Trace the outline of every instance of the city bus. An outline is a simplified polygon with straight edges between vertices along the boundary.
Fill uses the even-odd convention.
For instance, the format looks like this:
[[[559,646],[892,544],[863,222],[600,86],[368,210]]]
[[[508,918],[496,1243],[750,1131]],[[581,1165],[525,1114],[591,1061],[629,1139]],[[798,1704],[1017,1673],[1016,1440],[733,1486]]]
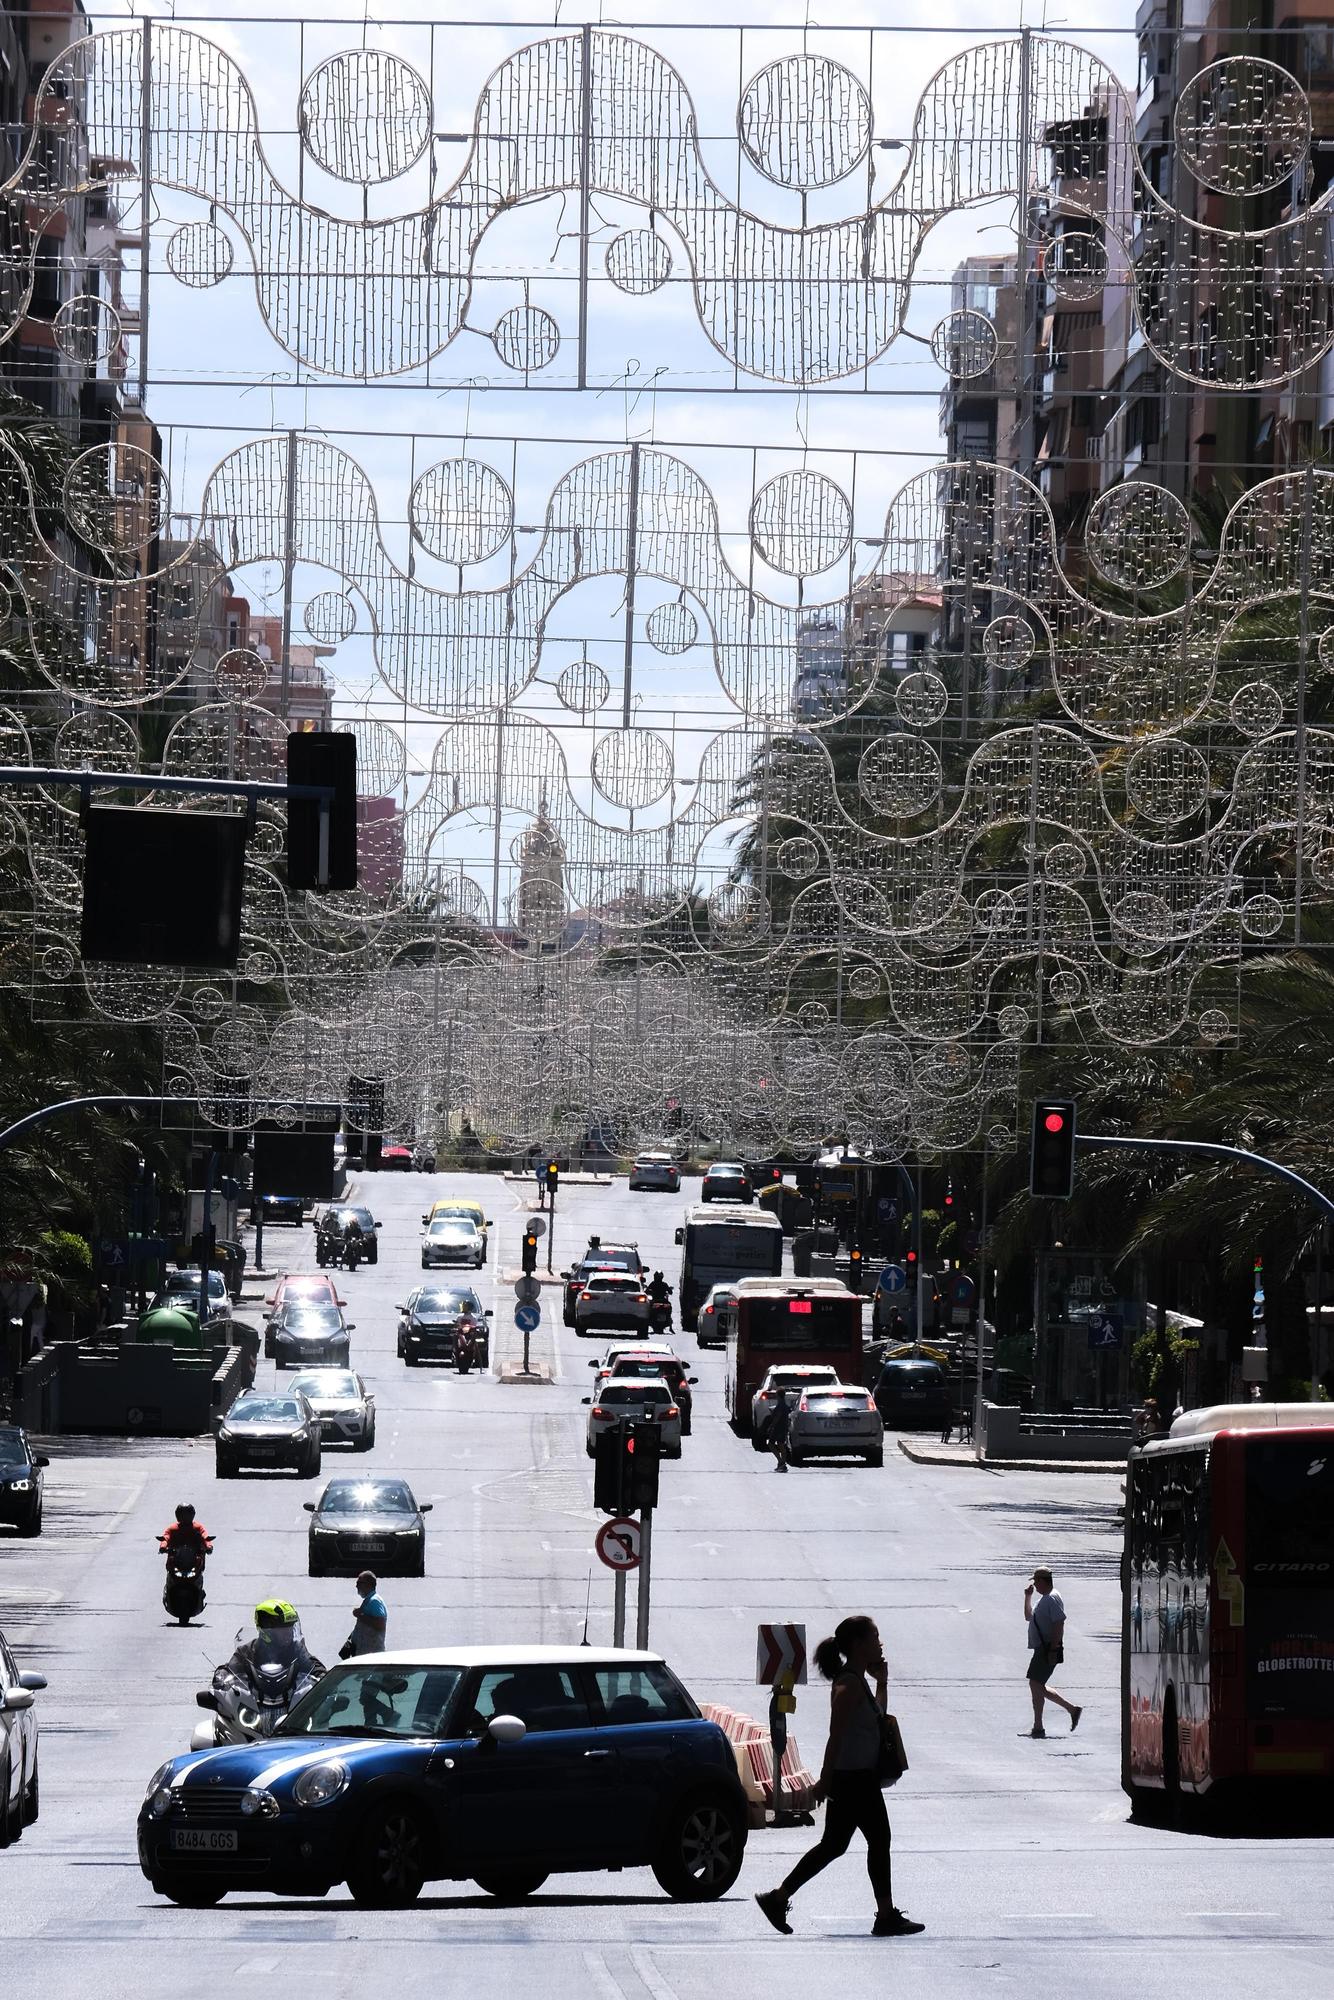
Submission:
[[[729,1422],[740,1436],[750,1433],[752,1399],[771,1366],[822,1364],[834,1367],[841,1382],[861,1384],[863,1377],[862,1300],[837,1279],[773,1279],[741,1283],[728,1312],[724,1394]]]
[[[1191,1412],[1175,1420],[1167,1437],[1133,1449],[1128,1464],[1122,1573],[1122,1783],[1135,1806],[1178,1810],[1184,1798],[1313,1781],[1327,1789],[1334,1770],[1334,1423],[1325,1405],[1250,1403]]]
[[[694,1331],[699,1307],[714,1284],[731,1284],[744,1277],[777,1275],[782,1270],[783,1232],[777,1216],[754,1207],[731,1203],[697,1204],[688,1209],[684,1223],[676,1232],[676,1241],[683,1249],[678,1295],[681,1326]]]

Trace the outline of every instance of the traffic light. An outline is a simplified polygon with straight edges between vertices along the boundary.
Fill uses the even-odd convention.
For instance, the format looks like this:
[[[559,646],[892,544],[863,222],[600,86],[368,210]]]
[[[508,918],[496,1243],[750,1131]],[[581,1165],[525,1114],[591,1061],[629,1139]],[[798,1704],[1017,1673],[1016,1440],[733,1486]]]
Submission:
[[[1039,1100],[1033,1105],[1029,1191],[1032,1196],[1044,1199],[1068,1199],[1074,1190],[1075,1102],[1066,1100]]]
[[[522,1270],[525,1275],[531,1275],[536,1271],[538,1251],[538,1235],[531,1227],[527,1227],[524,1232],[522,1243]]]
[[[954,1197],[952,1189],[952,1183],[947,1182],[944,1198],[944,1206],[947,1210],[952,1208],[954,1204]]]
[[[658,1500],[661,1447],[661,1425],[657,1422],[637,1420],[627,1425],[625,1442],[626,1470],[622,1490],[623,1499],[627,1501],[627,1511],[639,1511],[656,1506]]]
[[[904,1261],[910,1270],[914,1270],[918,1262],[916,1249],[910,1247],[906,1252]]]
[[[860,1248],[854,1247],[849,1252],[849,1287],[855,1293],[860,1294],[861,1288],[863,1254]]]
[[[559,1181],[559,1170],[557,1162],[549,1160],[546,1165],[545,1174],[545,1186],[549,1194],[554,1197],[557,1193]]]
[[[289,798],[287,803],[288,825],[287,855],[289,888],[295,890],[324,886],[332,890],[352,890],[358,885],[356,737],[348,731],[292,731],[287,738],[287,784],[329,787],[334,795],[329,804],[328,877],[326,885],[318,884],[320,801],[308,798]]]
[[[624,1447],[625,1423],[619,1423],[597,1431],[594,1443],[595,1466],[594,1483],[594,1504],[598,1510],[612,1514],[621,1514],[627,1511],[623,1493],[624,1478],[627,1461]]]

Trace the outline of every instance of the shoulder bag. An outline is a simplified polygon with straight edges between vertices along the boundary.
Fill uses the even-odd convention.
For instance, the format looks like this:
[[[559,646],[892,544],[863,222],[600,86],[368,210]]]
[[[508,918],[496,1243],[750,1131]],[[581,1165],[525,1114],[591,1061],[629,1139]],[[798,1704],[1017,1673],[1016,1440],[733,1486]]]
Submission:
[[[878,1784],[884,1790],[896,1784],[909,1767],[899,1723],[895,1715],[882,1712],[868,1686],[866,1692],[876,1717],[880,1746],[875,1772]]]

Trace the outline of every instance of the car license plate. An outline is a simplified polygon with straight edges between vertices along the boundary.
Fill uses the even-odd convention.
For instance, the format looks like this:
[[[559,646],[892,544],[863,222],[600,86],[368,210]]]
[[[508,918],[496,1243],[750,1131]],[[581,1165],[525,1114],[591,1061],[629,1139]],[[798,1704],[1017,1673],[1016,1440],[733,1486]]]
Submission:
[[[238,1837],[236,1831],[210,1828],[178,1828],[172,1830],[171,1843],[173,1850],[212,1853],[232,1853],[238,1851]]]
[[[357,1548],[366,1553],[383,1553],[386,1545],[383,1540],[374,1540],[366,1539],[358,1541]]]

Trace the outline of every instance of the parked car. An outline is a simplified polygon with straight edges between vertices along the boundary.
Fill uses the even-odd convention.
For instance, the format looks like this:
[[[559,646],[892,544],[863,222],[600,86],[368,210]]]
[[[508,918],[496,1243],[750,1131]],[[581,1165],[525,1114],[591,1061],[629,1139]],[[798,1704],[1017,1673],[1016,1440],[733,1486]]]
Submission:
[[[454,1360],[456,1336],[463,1326],[472,1332],[476,1365],[488,1367],[490,1359],[490,1329],[491,1309],[484,1309],[477,1293],[471,1286],[458,1283],[419,1286],[398,1309],[397,1353],[409,1367],[426,1360]]]
[[[815,1364],[783,1364],[769,1368],[752,1398],[751,1417],[751,1438],[753,1446],[757,1451],[765,1450],[764,1429],[773,1404],[784,1389],[789,1393],[789,1408],[794,1408],[798,1396],[810,1387],[839,1384],[839,1377],[835,1367]]]
[[[925,1358],[900,1357],[886,1360],[874,1388],[874,1399],[885,1423],[899,1427],[919,1426],[938,1429],[953,1411],[948,1372],[938,1362]]]
[[[711,1288],[698,1310],[696,1326],[697,1345],[702,1348],[719,1347],[726,1345],[725,1311],[736,1299],[736,1288],[734,1284],[719,1284]]]
[[[378,1574],[425,1575],[425,1514],[432,1510],[433,1502],[418,1503],[408,1483],[400,1478],[384,1476],[367,1478],[353,1476],[331,1479],[317,1502],[303,1503],[311,1517],[308,1539],[309,1575],[346,1574],[354,1576],[369,1566]]]
[[[717,1200],[750,1204],[752,1200],[752,1184],[743,1166],[737,1163],[719,1163],[709,1166],[704,1176],[701,1189],[701,1201],[708,1202]]]
[[[340,1307],[326,1299],[297,1294],[289,1297],[267,1323],[264,1344],[265,1355],[275,1361],[280,1371],[292,1366],[303,1368],[321,1366],[347,1368],[350,1361],[350,1334],[356,1324],[346,1320]]]
[[[678,1163],[670,1153],[663,1151],[651,1151],[637,1155],[630,1172],[628,1183],[630,1189],[659,1189],[675,1192],[680,1190],[681,1175]]]
[[[34,1703],[35,1695],[48,1685],[42,1673],[21,1671],[7,1641],[0,1633],[0,1849],[20,1839],[23,1830],[39,1817],[39,1779],[38,1726]]]
[[[219,1423],[215,1441],[217,1478],[235,1477],[242,1465],[267,1469],[288,1465],[301,1477],[317,1477],[321,1464],[321,1433],[319,1421],[304,1396],[288,1391],[273,1396],[252,1390],[241,1392]]]
[[[641,1277],[616,1271],[592,1271],[576,1296],[574,1307],[574,1323],[576,1335],[581,1338],[596,1334],[609,1328],[639,1329],[647,1332],[649,1325],[649,1302]]]
[[[177,1268],[166,1272],[160,1289],[151,1302],[150,1310],[180,1306],[197,1313],[201,1279],[200,1269]],[[208,1272],[208,1321],[231,1319],[232,1303],[223,1270],[213,1269]]]
[[[423,1228],[440,1217],[453,1217],[473,1221],[482,1240],[484,1262],[489,1251],[489,1230],[493,1223],[485,1214],[482,1204],[471,1200],[463,1199],[443,1198],[435,1203],[422,1217]]]
[[[485,1260],[485,1243],[474,1222],[467,1218],[455,1216],[438,1218],[428,1225],[421,1238],[421,1269],[462,1265],[480,1268]]]
[[[369,1265],[378,1265],[378,1231],[381,1225],[372,1215],[368,1208],[334,1203],[319,1216],[317,1226],[329,1217],[340,1232],[346,1233],[350,1228],[354,1236],[358,1238],[361,1258]]]
[[[290,1385],[293,1393],[303,1395],[319,1420],[322,1446],[332,1443],[345,1443],[362,1452],[372,1450],[375,1440],[375,1400],[360,1375],[348,1369],[319,1368],[301,1372]]]
[[[304,1222],[307,1203],[303,1198],[289,1195],[265,1194],[259,1198],[258,1210],[262,1215],[265,1225],[280,1223],[301,1227]]]
[[[24,1430],[17,1426],[0,1424],[0,1521],[12,1523],[24,1537],[35,1537],[41,1534],[43,1515],[44,1470],[49,1464],[48,1457],[34,1449]]]
[[[730,1891],[743,1865],[747,1811],[731,1745],[656,1653],[583,1647],[503,1646],[385,1652],[334,1666],[266,1741],[168,1760],[150,1779],[138,1820],[139,1865],[156,1893],[190,1907],[210,1906],[232,1890],[317,1895],[344,1881],[359,1905],[409,1906],[429,1879],[469,1879],[505,1902],[535,1894],[549,1874],[650,1866],[667,1896],[679,1901],[713,1901]]]
[[[863,1456],[870,1466],[883,1465],[883,1423],[874,1399],[863,1386],[835,1383],[809,1387],[802,1392],[789,1419],[788,1462],[798,1465],[807,1459],[820,1456],[847,1455]]]
[[[659,1377],[608,1380],[595,1395],[582,1399],[589,1408],[586,1437],[587,1456],[594,1457],[596,1434],[625,1420],[644,1419],[661,1423],[661,1455],[670,1458],[681,1458],[683,1432],[680,1408],[666,1379]]]
[[[645,1275],[645,1267],[636,1244],[603,1243],[599,1235],[591,1235],[583,1257],[561,1273],[564,1283],[563,1322],[568,1328],[575,1325],[575,1300],[593,1271],[620,1271],[642,1279]]]
[[[605,1381],[614,1383],[629,1379],[661,1379],[666,1381],[680,1410],[682,1435],[690,1435],[692,1429],[693,1409],[692,1387],[698,1378],[687,1373],[684,1363],[674,1355],[632,1350],[617,1356]],[[597,1387],[603,1388],[603,1378],[599,1375]]]

